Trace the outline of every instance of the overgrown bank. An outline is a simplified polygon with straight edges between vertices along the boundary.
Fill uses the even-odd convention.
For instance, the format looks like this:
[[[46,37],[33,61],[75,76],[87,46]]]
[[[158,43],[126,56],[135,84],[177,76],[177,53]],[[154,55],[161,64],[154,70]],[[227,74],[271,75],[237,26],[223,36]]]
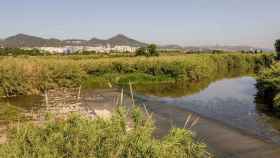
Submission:
[[[267,108],[275,112],[279,115],[280,113],[280,63],[276,63],[270,68],[266,69],[260,73],[257,80],[258,96],[263,97],[270,107]]]
[[[222,73],[226,73],[237,69],[258,71],[262,68],[269,66],[273,60],[273,54],[242,54],[236,53],[234,54],[202,54],[204,55],[195,54],[171,56],[148,57],[124,57],[104,58],[92,59],[85,56],[79,58],[58,56],[44,57],[4,57],[0,58],[0,90],[1,96],[23,95],[36,94],[43,92],[48,89],[52,89],[62,87],[76,87],[86,83],[87,85],[108,83],[108,81],[115,84],[126,83],[129,81],[136,82],[161,82],[181,80],[190,81],[199,81],[206,78],[211,78],[213,74]]]
[[[112,158],[110,157],[121,158],[125,157],[130,158],[140,157],[167,158],[173,157],[184,158],[201,158],[210,157],[206,145],[196,140],[190,130],[173,128],[167,136],[160,140],[153,138],[152,134],[154,129],[154,125],[150,116],[146,117],[140,110],[139,108],[134,108],[131,113],[132,125],[130,131],[127,126],[127,120],[128,114],[123,108],[119,108],[109,121],[101,118],[99,118],[92,120],[74,115],[64,121],[51,119],[49,122],[39,127],[35,125],[26,125],[15,128],[11,133],[7,143],[0,146],[0,157],[11,158],[15,158],[19,157],[24,158],[59,158],[63,157],[72,158]]]

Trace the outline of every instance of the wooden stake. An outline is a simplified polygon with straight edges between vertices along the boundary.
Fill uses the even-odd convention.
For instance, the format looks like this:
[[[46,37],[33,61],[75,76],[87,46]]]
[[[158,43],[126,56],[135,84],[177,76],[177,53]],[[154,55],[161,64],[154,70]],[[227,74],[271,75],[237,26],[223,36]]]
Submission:
[[[129,82],[130,90],[132,102],[133,107],[135,105],[133,92],[132,85],[130,81]]]

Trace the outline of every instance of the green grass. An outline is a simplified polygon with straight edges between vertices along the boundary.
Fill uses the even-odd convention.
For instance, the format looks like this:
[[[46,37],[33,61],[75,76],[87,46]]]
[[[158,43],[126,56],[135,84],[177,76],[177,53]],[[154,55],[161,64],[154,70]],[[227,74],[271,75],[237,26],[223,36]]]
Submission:
[[[206,145],[196,140],[191,131],[185,129],[173,128],[168,135],[161,139],[155,139],[152,135],[155,128],[151,118],[144,115],[139,108],[134,108],[130,114],[123,108],[119,108],[113,115],[112,118],[107,120],[99,118],[91,120],[78,115],[72,115],[65,121],[61,120],[51,119],[48,122],[41,126],[31,125],[33,124],[19,126],[19,127],[12,130],[7,143],[0,146],[0,157],[11,158],[96,158],[169,158],[173,157],[182,158],[202,158],[209,157]],[[132,121],[132,130],[127,130],[127,119],[129,115]]]
[[[222,73],[224,74],[238,69],[247,70],[253,70],[257,71],[268,66],[272,63],[274,56],[271,54],[245,54],[237,53],[229,54],[208,54],[168,55],[164,55],[157,57],[114,57],[92,58],[86,55],[74,56],[36,56],[0,57],[0,96],[27,95],[38,94],[48,89],[53,89],[61,87],[71,88],[80,86],[81,84],[90,85],[100,85],[109,81],[116,84],[123,84],[130,80],[135,83],[154,82],[152,83],[170,81],[172,82],[180,80],[189,81],[198,81],[209,78],[216,74]]]

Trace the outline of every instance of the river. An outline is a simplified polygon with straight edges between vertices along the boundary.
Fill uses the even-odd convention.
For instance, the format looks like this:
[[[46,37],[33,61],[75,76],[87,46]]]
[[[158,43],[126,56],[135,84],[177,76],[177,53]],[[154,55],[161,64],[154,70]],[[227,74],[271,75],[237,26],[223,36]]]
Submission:
[[[175,90],[171,90],[168,86],[157,85],[152,88],[143,88],[143,84],[135,87],[140,101],[147,105],[150,112],[154,113],[158,127],[157,135],[162,136],[169,130],[171,126],[183,127],[189,112],[202,118],[198,127],[193,129],[201,139],[208,143],[213,152],[221,157],[268,157],[262,153],[272,153],[279,152],[280,138],[280,120],[272,115],[261,107],[266,107],[258,102],[255,96],[258,90],[255,87],[256,81],[253,77],[247,76],[243,77],[239,77],[215,81],[206,86],[202,86],[202,88],[188,91],[188,85],[185,90],[183,86],[178,86],[170,85],[170,87],[177,87],[182,94]],[[270,157],[279,156],[271,154]]]
[[[183,127],[188,114],[192,114],[193,118],[200,117],[200,121],[192,130],[197,134],[198,138],[207,143],[211,151],[219,157],[255,157],[279,157],[280,149],[280,120],[272,115],[262,107],[266,107],[257,101],[256,97],[257,89],[255,88],[256,80],[250,76],[244,76],[240,77],[219,79],[215,81],[211,81],[192,83],[179,82],[175,83],[134,85],[136,95],[136,99],[139,104],[145,104],[149,110],[155,117],[156,128],[155,137],[163,137],[171,127]],[[42,97],[18,97],[10,99],[2,99],[2,102],[11,104],[28,110],[32,109],[42,103]]]

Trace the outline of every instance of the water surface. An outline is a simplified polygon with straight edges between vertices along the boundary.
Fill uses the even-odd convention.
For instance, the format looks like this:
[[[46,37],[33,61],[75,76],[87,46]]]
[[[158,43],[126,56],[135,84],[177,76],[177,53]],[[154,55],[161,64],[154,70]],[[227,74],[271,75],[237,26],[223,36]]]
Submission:
[[[188,89],[178,91],[185,93],[181,95],[175,90],[169,91],[157,91],[157,89],[163,90],[160,88],[156,88],[153,90],[149,89],[146,93],[144,89],[137,90],[137,85],[135,90],[146,100],[159,102],[163,106],[169,106],[169,107],[186,109],[188,111],[194,112],[200,115],[220,122],[226,125],[239,129],[243,132],[257,136],[269,141],[272,141],[280,144],[280,120],[258,107],[263,106],[256,102],[255,96],[258,90],[255,88],[256,80],[252,77],[247,76],[243,77],[239,77],[230,79],[224,79],[214,82],[207,86],[203,85],[201,89],[196,89],[196,91],[190,90],[191,92],[187,93]],[[161,109],[152,109],[156,112]],[[176,117],[175,113],[172,117]],[[172,94],[174,91],[176,95]]]

